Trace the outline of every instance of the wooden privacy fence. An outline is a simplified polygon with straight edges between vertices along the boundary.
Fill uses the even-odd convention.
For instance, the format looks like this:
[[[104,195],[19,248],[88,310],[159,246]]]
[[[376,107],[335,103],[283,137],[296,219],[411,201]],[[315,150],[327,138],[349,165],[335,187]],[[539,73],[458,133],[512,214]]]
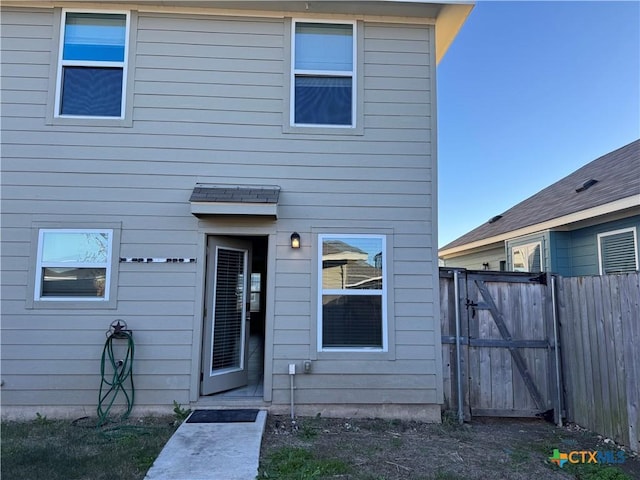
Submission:
[[[640,285],[638,272],[633,274],[562,278],[557,278],[558,304],[560,324],[567,419],[628,446],[636,452],[640,452]]]
[[[440,268],[441,319],[443,351],[445,408],[456,411],[467,421],[476,416],[547,416],[559,423],[563,417],[626,445],[636,452],[640,451],[640,297],[639,274],[563,278],[547,274],[472,271]]]
[[[440,269],[441,316],[444,368],[444,387],[446,408],[456,410],[466,421],[475,416],[537,416],[551,411],[560,412],[560,384],[556,344],[557,330],[554,326],[552,292],[546,275],[481,271],[468,271],[461,269]]]

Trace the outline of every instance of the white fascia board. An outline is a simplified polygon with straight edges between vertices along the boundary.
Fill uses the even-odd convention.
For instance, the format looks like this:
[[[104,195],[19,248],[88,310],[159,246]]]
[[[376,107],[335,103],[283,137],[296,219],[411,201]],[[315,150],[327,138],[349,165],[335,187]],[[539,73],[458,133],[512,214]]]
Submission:
[[[277,204],[259,203],[237,203],[215,202],[191,202],[191,213],[196,216],[203,215],[230,215],[253,216],[268,216],[277,217]]]

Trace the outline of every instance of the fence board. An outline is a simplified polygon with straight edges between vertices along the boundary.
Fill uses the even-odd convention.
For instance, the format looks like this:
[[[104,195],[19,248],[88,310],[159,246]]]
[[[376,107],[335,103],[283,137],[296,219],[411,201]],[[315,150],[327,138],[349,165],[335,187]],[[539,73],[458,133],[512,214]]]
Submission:
[[[626,378],[628,427],[629,445],[636,452],[640,452],[640,351],[639,347],[640,341],[640,274],[622,276],[621,301],[623,307],[621,312],[627,320],[623,321],[624,357],[624,363]]]
[[[531,281],[538,279],[532,275],[459,271],[460,284],[459,299],[455,298],[451,271],[441,270],[441,320],[443,339],[443,356],[445,367],[445,408],[457,409],[455,358],[455,302],[459,302],[461,318],[461,371],[465,420],[469,420],[471,414],[512,416],[536,414],[543,405],[537,405],[527,390],[527,384],[518,371],[516,363],[523,363],[549,409],[557,403],[553,334],[551,293],[544,285]],[[556,277],[556,295],[560,360],[565,418],[640,452],[640,273],[587,277]],[[512,337],[507,340],[504,328],[498,328],[494,318],[495,314]],[[466,308],[467,301],[476,302],[475,308]],[[485,298],[481,289],[488,290],[491,298]],[[518,352],[515,356],[507,351],[507,347]]]
[[[546,324],[550,319],[544,301],[547,286],[540,283],[540,277],[527,274],[510,274],[490,275],[485,272],[467,271],[461,270],[458,274],[460,282],[459,294],[461,325],[461,377],[463,381],[465,419],[470,419],[470,415],[501,415],[507,412],[531,415],[539,414],[552,406],[553,402],[549,394],[549,367],[550,337],[546,334],[549,330]],[[445,387],[445,408],[456,409],[456,373],[452,366],[455,361],[455,312],[451,310],[441,315]],[[455,308],[455,300],[450,299],[453,292],[453,271],[441,270],[441,303],[444,309]]]
[[[567,419],[626,445],[636,452],[640,451],[640,348],[640,286],[638,273],[631,274],[587,277],[558,278],[559,313],[561,325],[562,359],[566,393]]]

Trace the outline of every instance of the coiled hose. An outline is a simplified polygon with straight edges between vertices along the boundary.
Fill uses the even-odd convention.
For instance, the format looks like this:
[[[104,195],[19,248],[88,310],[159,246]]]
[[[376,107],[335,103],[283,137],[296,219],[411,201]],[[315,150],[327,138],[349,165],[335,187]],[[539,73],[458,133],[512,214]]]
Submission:
[[[121,418],[127,419],[134,405],[135,391],[133,377],[133,363],[135,347],[133,339],[133,332],[127,329],[127,324],[119,320],[112,324],[107,332],[107,339],[104,346],[101,359],[101,381],[97,411],[99,427],[107,421],[109,413],[120,392],[125,399],[127,407]],[[114,348],[120,341],[126,341],[126,349],[123,355],[116,356]],[[111,368],[107,369],[107,362]],[[126,386],[128,382],[128,392]]]

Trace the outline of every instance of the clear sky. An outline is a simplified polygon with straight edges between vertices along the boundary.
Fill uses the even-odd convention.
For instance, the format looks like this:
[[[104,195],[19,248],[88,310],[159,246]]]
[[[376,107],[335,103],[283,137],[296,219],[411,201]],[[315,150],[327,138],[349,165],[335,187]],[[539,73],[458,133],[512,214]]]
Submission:
[[[593,160],[640,137],[640,1],[614,2],[494,2],[479,0],[438,68],[439,247],[441,247]]]

